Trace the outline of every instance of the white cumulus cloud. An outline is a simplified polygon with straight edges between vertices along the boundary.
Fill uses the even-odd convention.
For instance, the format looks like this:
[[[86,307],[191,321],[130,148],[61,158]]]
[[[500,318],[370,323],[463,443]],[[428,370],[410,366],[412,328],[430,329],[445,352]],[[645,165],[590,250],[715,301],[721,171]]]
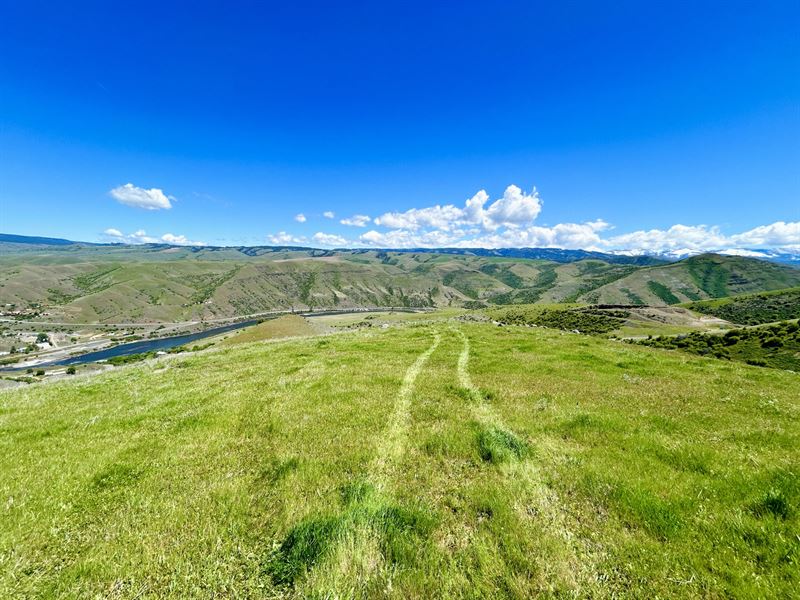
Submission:
[[[732,236],[732,240],[737,244],[749,246],[771,246],[800,245],[800,221],[796,222],[787,222],[779,221],[768,225],[760,226],[737,235]]]
[[[170,196],[165,195],[161,189],[156,188],[146,189],[137,187],[130,182],[112,189],[109,193],[113,198],[125,205],[150,210],[170,209],[172,205],[170,201],[175,199]]]
[[[466,200],[463,207],[450,204],[410,209],[403,212],[391,212],[381,215],[374,220],[374,224],[391,229],[417,230],[422,229],[435,229],[448,230],[472,226],[480,227],[488,231],[493,231],[503,227],[517,228],[532,224],[541,211],[541,201],[535,188],[529,193],[525,193],[517,185],[509,185],[502,196],[485,207],[490,198],[486,190],[481,190],[472,197]]]
[[[323,214],[324,217],[330,219],[334,219],[335,217],[335,213],[332,211],[325,211]]]
[[[298,213],[294,218],[294,220],[300,223],[302,223],[306,222],[307,218],[306,217],[303,213]]]
[[[341,219],[340,223],[347,226],[364,227],[372,221],[370,216],[360,214],[356,214],[348,218]]]
[[[359,240],[366,245],[379,248],[437,248],[455,246],[462,239],[466,232],[462,230],[449,231],[435,230],[424,232],[416,232],[408,230],[397,229],[386,232],[371,230],[359,236]]]
[[[266,237],[271,245],[281,246],[290,245],[306,244],[308,241],[306,237],[302,236],[295,236],[284,231],[281,231],[276,234],[271,234]]]
[[[610,247],[616,249],[630,249],[643,250],[651,252],[663,252],[684,249],[699,250],[721,248],[730,243],[716,226],[699,225],[691,226],[676,224],[665,230],[657,229],[636,231],[611,237],[605,243]]]
[[[676,224],[664,229],[646,229],[610,234],[612,226],[603,219],[574,223],[560,223],[550,226],[535,224],[542,210],[542,202],[535,187],[529,194],[516,185],[508,185],[500,198],[493,200],[485,190],[480,190],[461,204],[440,204],[384,213],[373,219],[366,215],[357,214],[339,221],[341,225],[359,227],[375,226],[352,240],[332,232],[318,232],[310,239],[315,243],[328,247],[412,248],[472,247],[487,248],[538,247],[595,250],[622,254],[665,253],[675,256],[704,252],[723,252],[753,257],[752,248],[800,251],[800,222],[779,221],[737,233],[724,233],[719,226],[702,224],[694,225]],[[284,242],[299,240],[282,231],[275,239]],[[328,218],[335,218],[331,210],[322,214]]]
[[[166,233],[161,236],[161,241],[171,244],[178,245],[182,245],[201,246],[206,245],[204,242],[196,241],[188,239],[185,235],[175,235],[171,233]]]
[[[800,245],[800,222],[789,222],[780,221],[760,226],[737,234],[725,235],[718,226],[676,224],[667,229],[640,230],[611,237],[602,243],[608,248],[615,250],[641,250],[649,252],[665,252],[684,253],[738,249],[740,255],[747,255],[743,252],[749,248],[790,248],[794,245]]]
[[[495,232],[483,232],[479,229],[435,229],[427,231],[416,231],[399,229],[383,232],[372,230],[358,237],[365,244],[373,247],[396,248],[429,248],[454,247],[471,248],[537,247],[599,249],[603,242],[599,233],[610,226],[603,221],[598,220],[582,224],[566,223],[548,227],[533,226],[526,228],[509,228]]]
[[[330,234],[322,232],[317,232],[311,237],[314,241],[324,246],[335,247],[344,247],[350,245],[347,239],[341,236],[334,234]]]

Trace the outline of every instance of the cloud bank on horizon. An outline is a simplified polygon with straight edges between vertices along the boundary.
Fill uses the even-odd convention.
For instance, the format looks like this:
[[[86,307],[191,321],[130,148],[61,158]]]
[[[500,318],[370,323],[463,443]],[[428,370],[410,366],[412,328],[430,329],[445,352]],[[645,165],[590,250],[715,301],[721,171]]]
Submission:
[[[283,230],[265,237],[268,244],[283,246],[313,246],[331,248],[361,247],[366,248],[514,248],[531,247],[577,249],[628,254],[648,253],[683,254],[707,251],[723,251],[745,255],[753,248],[800,252],[800,221],[779,221],[732,234],[724,234],[718,225],[674,225],[666,229],[644,229],[626,233],[615,233],[613,225],[600,218],[578,223],[561,223],[549,226],[535,224],[544,206],[535,187],[530,193],[510,184],[499,199],[491,200],[486,190],[480,190],[461,205],[448,204],[386,212],[374,217],[358,213],[337,222],[348,229],[368,229],[354,235],[329,231],[318,231],[312,235],[299,235]],[[147,210],[170,209],[173,198],[157,188],[145,189],[129,183],[110,190],[109,194],[122,204]],[[160,236],[149,235],[142,229],[126,234],[116,228],[108,228],[103,233],[104,240],[128,244],[161,243],[180,245],[208,245],[181,235],[166,233]],[[305,225],[313,215],[299,213],[294,216],[295,223]],[[326,211],[320,216],[329,223],[335,219],[334,211]]]
[[[516,185],[509,185],[501,198],[491,201],[486,190],[481,190],[459,206],[449,204],[410,209],[400,212],[386,212],[372,219],[366,215],[357,215],[339,220],[342,225],[363,228],[373,224],[373,228],[354,237],[320,231],[309,237],[283,232],[266,236],[269,243],[276,245],[318,245],[329,247],[424,248],[450,247],[463,248],[499,248],[536,247],[590,250],[604,252],[635,253],[657,253],[731,250],[754,248],[783,249],[800,252],[800,221],[791,222],[779,221],[734,234],[725,235],[719,226],[702,224],[696,225],[676,224],[667,229],[651,229],[610,235],[614,227],[602,219],[577,223],[562,223],[551,226],[536,225],[535,221],[542,210],[542,202],[535,188],[528,194]]]

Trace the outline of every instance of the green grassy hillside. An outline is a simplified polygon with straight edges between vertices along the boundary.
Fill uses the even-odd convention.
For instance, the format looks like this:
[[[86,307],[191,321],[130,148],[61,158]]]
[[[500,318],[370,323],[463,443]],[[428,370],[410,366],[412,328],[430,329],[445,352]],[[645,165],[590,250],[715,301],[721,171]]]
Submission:
[[[225,339],[222,343],[226,345],[247,343],[257,341],[281,338],[306,336],[314,334],[316,330],[304,317],[297,315],[285,315],[274,319],[270,319],[252,327],[248,328]]]
[[[502,291],[508,289],[502,282],[482,274],[469,258],[460,259],[457,264],[429,265],[411,256],[395,263],[357,256],[306,258],[253,259],[246,261],[193,259],[156,261],[122,260],[111,262],[61,262],[49,264],[43,261],[0,265],[0,302],[21,307],[40,306],[54,319],[81,322],[170,321],[221,318],[276,309],[365,306],[428,306],[460,301],[469,297],[461,289],[469,291],[454,274],[460,270],[483,277],[483,281],[469,283]],[[450,286],[442,284],[449,275]]]
[[[221,318],[278,309],[339,308],[369,306],[456,306],[477,302],[500,304],[535,302],[545,298],[561,300],[631,272],[636,266],[609,264],[594,260],[565,264],[522,259],[372,251],[276,252],[233,258],[234,249],[190,251],[178,248],[156,252],[151,249],[111,249],[103,261],[98,250],[72,255],[66,252],[27,254],[0,257],[0,304],[39,308],[49,319],[76,322],[174,321]]]
[[[684,306],[694,311],[718,317],[734,323],[745,325],[755,325],[783,320],[800,319],[800,288],[791,288],[785,290],[745,295],[721,299],[689,303]]]
[[[0,393],[0,597],[150,598],[225,597],[623,597],[740,598],[791,597],[800,585],[800,484],[800,431],[797,375],[554,331],[439,319],[420,326],[407,325],[289,342],[244,344],[125,367],[106,374]]]
[[[784,321],[767,326],[742,329],[731,329],[723,335],[705,334],[697,332],[675,336],[660,336],[650,339],[640,340],[636,343],[659,348],[676,349],[691,353],[723,359],[744,361],[749,364],[790,370],[800,373],[800,327],[797,322]]]
[[[593,335],[607,335],[613,337],[642,337],[646,336],[684,334],[688,332],[706,332],[730,327],[730,323],[711,317],[699,317],[684,307],[671,307],[627,306],[622,308],[614,306],[588,306],[561,304],[545,305],[535,304],[490,308],[483,311],[487,317],[502,324],[544,327]]]
[[[749,258],[707,254],[688,258],[672,264],[640,268],[628,275],[579,296],[579,300],[592,303],[666,305],[793,287],[800,285],[800,269],[766,262]]]
[[[279,309],[338,308],[373,306],[442,307],[568,302],[665,305],[686,301],[800,285],[800,270],[746,258],[705,255],[668,265],[648,267],[591,260],[561,263],[525,259],[419,252],[392,252],[369,250],[335,251],[260,248],[100,247],[68,247],[53,251],[42,250],[0,254],[0,305],[39,311],[45,319],[75,323],[164,322],[224,318]]]

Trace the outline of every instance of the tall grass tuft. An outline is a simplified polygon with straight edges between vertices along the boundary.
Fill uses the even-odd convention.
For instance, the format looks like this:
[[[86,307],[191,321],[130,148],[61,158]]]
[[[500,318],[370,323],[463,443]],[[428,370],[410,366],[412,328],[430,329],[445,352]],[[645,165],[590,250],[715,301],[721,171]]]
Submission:
[[[525,456],[528,452],[528,445],[514,434],[501,428],[492,426],[493,427],[484,427],[479,430],[477,436],[477,442],[480,457],[485,461],[497,464],[519,459]]]

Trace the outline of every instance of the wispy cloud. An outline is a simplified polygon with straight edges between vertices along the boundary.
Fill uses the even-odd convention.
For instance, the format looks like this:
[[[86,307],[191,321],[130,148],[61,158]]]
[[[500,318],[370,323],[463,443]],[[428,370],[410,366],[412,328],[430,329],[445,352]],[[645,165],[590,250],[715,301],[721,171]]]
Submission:
[[[112,189],[109,193],[114,199],[123,204],[128,206],[150,210],[170,209],[172,205],[170,201],[175,199],[173,197],[165,195],[163,191],[157,188],[146,189],[138,187],[131,183],[128,183]]]
[[[323,211],[323,216],[328,219],[334,219],[335,217],[335,213],[332,211],[325,211],[324,213]]]
[[[300,223],[303,223],[307,221],[307,220],[306,216],[302,213],[298,213],[294,218],[294,220]]]

